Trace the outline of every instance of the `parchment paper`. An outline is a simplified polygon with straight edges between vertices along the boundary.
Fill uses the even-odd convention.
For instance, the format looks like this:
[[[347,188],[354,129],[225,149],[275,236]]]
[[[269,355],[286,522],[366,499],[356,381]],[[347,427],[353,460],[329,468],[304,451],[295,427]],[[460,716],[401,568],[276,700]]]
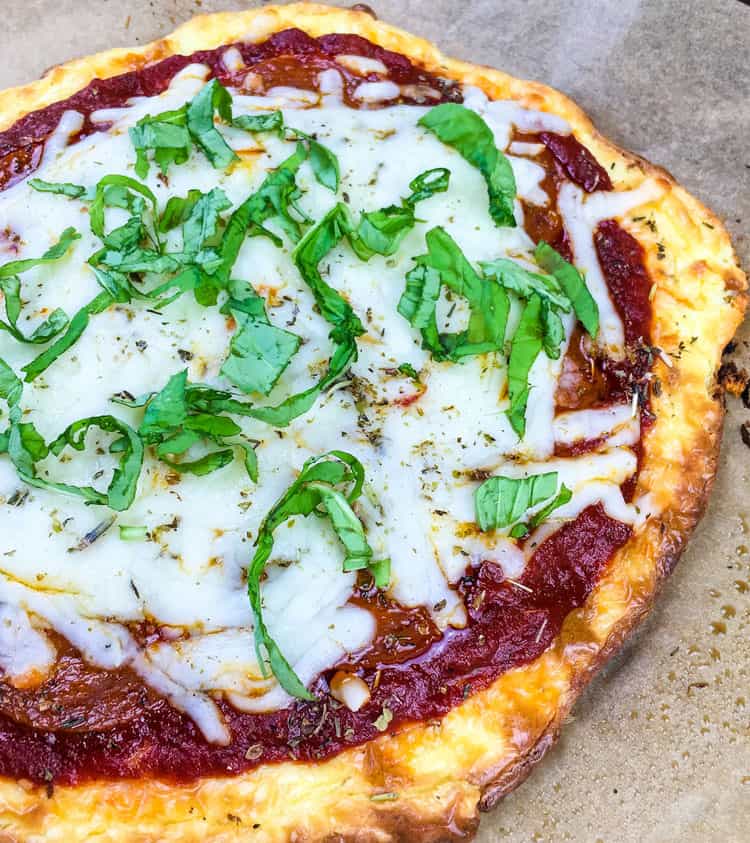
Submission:
[[[748,493],[750,450],[740,441],[739,426],[750,414],[737,400],[730,400],[720,471],[709,510],[653,614],[582,699],[561,740],[530,779],[481,822],[480,842],[574,841],[585,843],[750,842],[750,497]],[[750,7],[734,0],[515,0],[474,2],[370,0],[378,16],[437,42],[446,53],[547,82],[572,96],[610,139],[664,166],[726,220],[745,268],[750,265],[750,60]],[[238,8],[242,0],[3,0],[0,88],[30,80],[55,63],[110,47],[143,43],[165,34],[195,13]],[[747,344],[741,343],[737,360],[750,365]],[[739,339],[750,340],[747,324]]]

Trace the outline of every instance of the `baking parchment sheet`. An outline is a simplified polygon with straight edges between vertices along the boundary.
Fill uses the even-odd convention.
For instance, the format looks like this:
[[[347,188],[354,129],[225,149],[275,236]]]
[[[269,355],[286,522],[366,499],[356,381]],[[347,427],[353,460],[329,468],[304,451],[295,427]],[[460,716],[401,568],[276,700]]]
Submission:
[[[478,839],[482,843],[508,842],[645,843],[749,843],[750,834],[750,449],[740,440],[739,425],[750,418],[750,412],[730,398],[720,469],[709,509],[652,615],[583,696],[557,745],[526,782],[483,819]],[[466,3],[437,0],[369,0],[379,17],[437,42],[445,53],[554,85],[577,101],[608,138],[666,168],[726,221],[745,269],[750,265],[750,7],[735,0],[490,0]],[[195,14],[260,4],[227,0],[2,0],[0,88],[35,79],[53,64],[110,47],[142,44],[164,35]],[[741,341],[735,360],[750,366],[749,350]],[[750,340],[747,324],[738,339]]]

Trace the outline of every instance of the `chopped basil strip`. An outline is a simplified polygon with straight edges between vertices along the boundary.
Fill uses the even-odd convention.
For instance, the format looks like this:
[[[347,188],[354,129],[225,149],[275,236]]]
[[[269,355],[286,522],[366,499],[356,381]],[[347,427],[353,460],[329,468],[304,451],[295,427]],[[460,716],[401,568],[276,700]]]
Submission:
[[[512,340],[508,366],[508,390],[510,406],[507,412],[511,425],[520,438],[524,436],[526,427],[526,409],[530,392],[529,373],[534,362],[542,349],[543,341],[543,328],[541,318],[542,301],[537,294],[533,294],[525,305],[517,328]]]
[[[267,316],[262,298],[248,285],[244,285],[240,300],[230,300],[228,309],[238,326],[230,344],[230,354],[220,370],[223,375],[245,393],[259,392],[266,395],[270,392],[300,346],[300,338],[292,333],[272,325]]]
[[[112,296],[107,292],[102,292],[73,315],[65,331],[57,340],[43,352],[23,367],[26,382],[31,382],[46,370],[53,362],[70,348],[83,333],[88,324],[90,316],[105,311],[113,302]]]
[[[351,228],[348,209],[339,202],[305,236],[294,251],[293,258],[303,278],[311,290],[322,315],[333,326],[329,335],[335,346],[326,372],[318,382],[308,389],[289,397],[276,406],[254,408],[246,414],[275,426],[285,426],[312,407],[320,393],[345,371],[357,356],[356,337],[365,332],[360,320],[346,300],[323,280],[317,266],[323,258]]]
[[[48,446],[32,423],[21,422],[22,414],[19,406],[22,390],[21,382],[4,362],[0,360],[0,396],[8,401],[10,409],[10,426],[7,432],[7,451],[21,479],[31,486],[80,497],[88,504],[105,505],[116,511],[123,511],[131,505],[134,499],[143,459],[143,446],[136,432],[125,423],[109,415],[90,417],[74,422]],[[110,445],[110,453],[122,454],[106,493],[89,486],[78,486],[50,481],[38,476],[35,464],[44,459],[51,453],[57,456],[67,444],[80,451],[85,448],[85,435],[92,426],[106,432],[116,433],[120,436]]]
[[[106,243],[105,222],[105,207],[116,207],[128,210],[134,217],[140,217],[145,207],[144,199],[148,201],[152,209],[155,220],[157,216],[157,200],[152,191],[146,186],[128,176],[113,174],[104,177],[97,183],[93,201],[90,207],[89,214],[90,224],[92,232]],[[158,237],[154,234],[154,243],[158,246]],[[111,242],[113,247],[118,243],[116,239]]]
[[[589,334],[594,338],[598,332],[599,326],[599,316],[598,307],[587,287],[582,274],[553,248],[542,240],[535,249],[534,256],[538,264],[547,272],[553,275],[572,304],[577,317]]]
[[[550,275],[542,275],[529,271],[517,263],[508,259],[499,259],[494,261],[480,263],[485,277],[494,278],[508,290],[527,300],[535,293],[541,300],[540,318],[543,330],[543,344],[545,352],[550,359],[558,359],[560,355],[560,347],[564,339],[564,328],[558,312],[571,312],[572,304],[554,277]]]
[[[429,350],[436,360],[458,360],[463,357],[500,350],[503,346],[509,306],[508,298],[502,286],[491,279],[483,279],[474,270],[456,243],[444,229],[438,227],[431,230],[425,235],[429,253],[414,258],[416,265],[406,276],[406,287],[398,305],[398,312],[422,333],[423,347]],[[467,298],[470,308],[469,328],[457,333],[440,333],[437,326],[436,307],[443,284],[455,294]]]
[[[114,397],[113,401],[132,407],[145,406],[145,412],[138,431],[144,443],[154,446],[157,457],[179,473],[190,473],[201,477],[226,466],[235,459],[234,446],[240,446],[248,474],[253,481],[257,482],[257,463],[252,444],[245,441],[226,441],[241,434],[241,428],[231,419],[219,414],[223,408],[217,408],[201,400],[204,390],[199,386],[188,386],[186,369],[171,377],[163,389],[158,393],[132,400]],[[193,460],[174,460],[199,443],[212,443],[220,446],[220,450],[213,451]],[[205,390],[215,396],[217,391]]]
[[[304,140],[308,148],[310,164],[316,180],[322,185],[334,193],[338,190],[340,179],[340,171],[338,159],[330,150],[311,136],[296,129],[289,129],[289,133],[291,137]]]
[[[186,107],[177,110],[164,112],[154,117],[148,115],[140,120],[129,131],[130,138],[136,151],[136,160],[135,171],[140,178],[146,178],[149,169],[148,150],[153,151],[154,160],[164,175],[171,164],[181,164],[188,160],[193,145],[187,127]]]
[[[338,190],[340,178],[340,170],[337,157],[326,147],[311,136],[298,129],[285,126],[282,111],[274,111],[266,114],[250,115],[242,115],[233,119],[232,124],[237,128],[251,132],[272,131],[291,140],[302,140],[306,142],[309,155],[310,164],[317,181],[334,193]]]
[[[551,359],[559,359],[566,333],[559,313],[569,313],[572,308],[587,330],[598,331],[598,310],[578,271],[545,243],[540,243],[535,252],[535,257],[540,265],[552,274],[534,273],[509,258],[480,263],[485,278],[492,279],[525,301],[520,322],[512,341],[508,369],[510,408],[508,413],[512,426],[520,437],[525,433],[525,416],[529,393],[528,375],[533,364],[541,349]]]
[[[264,131],[279,132],[284,128],[284,121],[282,111],[275,111],[251,115],[242,115],[233,118],[232,125],[240,129],[251,132],[260,132]]]
[[[88,189],[84,186],[71,183],[55,183],[36,178],[28,180],[29,186],[40,192],[47,192],[66,196],[70,198],[82,198],[88,194]]]
[[[191,189],[185,197],[173,196],[169,198],[159,220],[158,229],[160,233],[165,233],[181,225],[187,220],[191,213],[193,208],[198,201],[204,194],[199,190],[195,189]]]
[[[232,100],[230,94],[215,78],[203,87],[193,100],[179,109],[142,118],[129,132],[136,154],[135,171],[140,178],[145,178],[149,169],[148,151],[152,151],[156,163],[165,175],[171,164],[182,164],[188,160],[194,143],[200,148],[214,167],[225,168],[238,158],[216,128],[214,122],[215,112],[227,124],[232,124]]]
[[[214,115],[215,111],[226,124],[232,124],[232,97],[217,79],[212,79],[187,106],[186,112],[187,128],[194,142],[198,145],[215,168],[225,168],[238,158],[214,125]]]
[[[421,173],[410,182],[409,187],[412,192],[409,197],[403,199],[401,205],[392,205],[376,211],[363,213],[357,226],[349,235],[352,247],[360,259],[367,260],[375,254],[390,256],[396,252],[403,239],[416,223],[415,204],[447,189],[449,185],[450,171],[444,168],[436,168]]]
[[[502,476],[493,476],[484,481],[475,494],[475,506],[477,521],[481,530],[485,531],[512,527],[510,534],[515,537],[522,537],[548,517],[552,511],[570,500],[572,494],[563,483],[558,493],[558,475],[556,471],[523,478],[513,478]],[[522,521],[529,511],[545,501],[549,503],[524,523]]]
[[[419,125],[436,135],[439,140],[457,150],[462,157],[481,172],[487,185],[490,215],[498,226],[515,227],[514,204],[516,193],[516,183],[511,165],[503,153],[496,147],[492,131],[478,114],[463,106],[455,103],[444,103],[433,108],[418,121]]]
[[[228,284],[232,269],[247,234],[267,233],[262,227],[264,222],[274,218],[295,243],[300,238],[300,222],[292,216],[290,209],[301,194],[295,180],[296,173],[306,158],[306,150],[299,144],[294,154],[283,161],[278,168],[265,178],[259,189],[234,210],[227,223],[217,250],[220,263],[214,274],[217,284],[223,287]]]
[[[256,541],[256,551],[247,572],[248,593],[254,617],[256,650],[259,663],[266,676],[268,666],[286,692],[295,697],[310,700],[314,699],[294,671],[271,636],[263,620],[261,586],[266,564],[273,551],[273,533],[279,526],[294,516],[307,516],[313,513],[328,516],[335,532],[345,549],[344,571],[374,568],[381,587],[386,587],[390,569],[387,561],[372,561],[373,552],[367,541],[362,524],[350,506],[360,496],[364,480],[364,472],[360,462],[348,453],[334,450],[306,462],[297,478],[271,509],[262,523]]]
[[[7,323],[0,320],[0,329],[10,334],[19,342],[34,344],[42,344],[49,341],[68,326],[68,315],[57,307],[28,337],[19,329],[17,323],[22,309],[21,294],[21,284],[18,274],[34,267],[55,262],[66,255],[71,244],[81,236],[71,226],[63,231],[58,241],[39,258],[16,260],[0,266],[0,289],[4,294]]]
[[[21,381],[10,366],[0,357],[0,399],[5,400],[11,408],[18,405],[21,399],[23,390],[23,385]]]
[[[3,264],[0,268],[0,279],[5,279],[35,267],[57,261],[65,255],[74,241],[80,239],[80,235],[73,227],[68,227],[62,233],[57,243],[53,244],[41,257],[16,260]]]
[[[323,259],[351,229],[351,219],[347,206],[338,202],[305,236],[295,249],[293,259],[302,276],[312,293],[323,317],[333,326],[330,336],[334,342],[339,343],[362,334],[364,330],[361,322],[349,303],[322,278],[318,266]]]

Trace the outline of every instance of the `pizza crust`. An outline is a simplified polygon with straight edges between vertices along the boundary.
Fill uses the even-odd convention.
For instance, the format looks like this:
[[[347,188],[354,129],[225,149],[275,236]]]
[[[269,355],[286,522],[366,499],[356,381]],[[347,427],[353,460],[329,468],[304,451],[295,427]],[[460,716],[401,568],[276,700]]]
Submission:
[[[151,780],[123,780],[49,789],[21,781],[0,780],[0,841],[158,841],[173,843],[251,839],[259,841],[377,841],[466,839],[477,829],[479,810],[488,810],[525,778],[555,740],[577,696],[650,608],[705,507],[715,473],[723,416],[722,394],[715,378],[723,349],[744,317],[747,283],[722,223],[665,172],[603,139],[580,109],[562,94],[538,83],[518,80],[498,71],[446,58],[430,43],[358,12],[305,3],[196,17],[166,38],[137,49],[116,49],[57,66],[36,82],[0,93],[0,130],[25,114],[72,95],[95,78],[118,75],[178,53],[186,54],[240,40],[263,41],[276,31],[295,26],[314,36],[335,32],[354,33],[411,58],[427,70],[480,88],[492,99],[515,99],[524,106],[556,113],[571,123],[575,134],[609,172],[616,190],[636,188],[646,176],[656,177],[666,192],[646,208],[656,221],[659,237],[644,225],[630,221],[624,226],[643,245],[654,288],[653,344],[681,356],[670,367],[659,361],[654,368],[664,388],[651,402],[658,419],[643,437],[644,453],[637,494],[648,492],[660,512],[618,552],[585,605],[569,614],[555,643],[532,664],[510,671],[439,720],[404,728],[320,763],[285,763],[266,766],[232,778],[207,778],[186,786]],[[657,260],[657,238],[667,255]]]

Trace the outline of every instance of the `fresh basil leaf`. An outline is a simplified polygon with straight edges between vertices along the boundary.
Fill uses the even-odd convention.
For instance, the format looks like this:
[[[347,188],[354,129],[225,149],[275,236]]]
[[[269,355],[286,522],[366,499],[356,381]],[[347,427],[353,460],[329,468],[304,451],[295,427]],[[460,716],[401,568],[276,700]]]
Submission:
[[[244,414],[275,427],[285,427],[295,419],[309,410],[315,403],[322,392],[347,370],[357,357],[357,350],[356,343],[352,337],[335,346],[327,370],[321,379],[308,389],[290,396],[275,406],[258,406],[250,408],[246,408]],[[232,410],[228,412],[238,412],[238,409]]]
[[[542,298],[540,315],[543,333],[543,347],[546,355],[551,359],[559,359],[561,351],[561,346],[565,338],[565,333],[563,323],[556,309],[546,300]]]
[[[385,558],[380,560],[370,562],[368,568],[373,577],[374,584],[377,589],[385,589],[389,586],[391,578],[391,562],[390,558]]]
[[[159,220],[158,229],[160,233],[165,233],[181,225],[187,220],[191,213],[193,208],[198,201],[204,194],[199,190],[195,189],[191,189],[185,197],[175,196],[169,198]]]
[[[216,236],[220,213],[231,207],[231,203],[222,189],[214,187],[210,192],[201,195],[194,204],[183,225],[182,232],[185,253],[198,253],[207,242]]]
[[[257,455],[255,449],[255,445],[250,443],[240,442],[239,445],[243,450],[244,454],[244,464],[248,475],[252,482],[257,483],[259,475]]]
[[[572,491],[563,484],[562,484],[558,493],[551,501],[529,519],[529,530],[534,528],[547,519],[554,510],[569,502],[572,498]]]
[[[145,443],[155,445],[157,457],[178,472],[203,476],[224,467],[234,459],[233,447],[238,446],[242,448],[248,473],[257,483],[257,460],[252,474],[254,456],[247,455],[248,446],[245,442],[227,443],[225,439],[241,434],[241,428],[230,418],[218,415],[221,410],[197,399],[206,395],[222,397],[227,394],[197,385],[187,386],[187,370],[183,370],[170,378],[166,385],[159,393],[146,397],[146,410],[138,432]],[[226,447],[219,451],[214,451],[194,460],[176,462],[171,457],[183,454],[202,440],[209,440]],[[144,402],[142,398],[129,401],[115,400],[128,406],[142,406]]]
[[[8,321],[7,323],[0,320],[0,329],[10,334],[19,342],[33,344],[42,344],[48,342],[55,336],[65,329],[68,323],[68,316],[62,309],[57,308],[27,336],[18,328],[17,323],[21,311],[20,280],[17,276],[12,276],[0,279],[0,289],[3,293],[5,301],[5,310]]]
[[[403,201],[412,206],[431,197],[436,194],[447,191],[449,186],[450,174],[450,170],[446,168],[434,168],[421,173],[410,182],[409,188],[412,192],[408,198]]]
[[[492,278],[520,297],[526,299],[535,293],[554,307],[568,313],[571,309],[571,302],[560,286],[556,278],[551,275],[543,275],[529,271],[515,261],[505,258],[487,262],[480,262],[480,266],[485,277]]]
[[[126,423],[110,415],[102,415],[79,420],[70,425],[50,446],[50,451],[57,456],[68,445],[79,451],[84,450],[86,434],[91,427],[96,427],[105,432],[117,433],[121,434],[121,439],[117,440],[120,446],[116,451],[122,454],[105,496],[90,487],[70,487],[65,484],[66,490],[79,489],[75,494],[79,494],[89,502],[94,495],[100,496],[101,500],[94,501],[103,503],[116,511],[123,511],[129,508],[135,497],[144,455],[143,443],[137,433]],[[61,484],[54,484],[53,488],[60,489]]]
[[[20,477],[29,485],[80,497],[88,504],[106,505],[117,511],[123,511],[131,505],[135,495],[143,458],[143,445],[135,431],[123,422],[109,415],[86,418],[73,423],[48,447],[43,438],[32,423],[21,421],[22,415],[19,405],[22,394],[22,384],[11,368],[0,358],[0,398],[7,399],[10,409],[10,428],[4,436],[4,445]],[[48,456],[50,452],[57,456],[67,444],[80,451],[85,447],[85,435],[92,425],[106,432],[119,433],[120,437],[109,450],[122,454],[106,493],[100,492],[92,487],[58,483],[41,478],[37,474],[35,464]]]
[[[489,280],[480,285],[479,300],[472,303],[469,322],[465,337],[456,346],[453,351],[454,356],[458,358],[465,356],[497,351],[503,348],[509,307],[508,295],[501,286]]]
[[[0,266],[0,279],[6,279],[35,267],[57,261],[65,255],[74,241],[79,240],[81,236],[73,227],[68,227],[62,233],[58,241],[54,244],[39,258],[30,258],[11,261]]]
[[[298,223],[289,213],[289,205],[299,193],[295,180],[295,174],[306,158],[304,147],[300,144],[293,155],[288,158],[274,171],[266,177],[258,190],[250,196],[232,213],[224,230],[218,250],[220,264],[214,274],[220,286],[228,284],[231,272],[245,238],[253,226],[262,226],[263,222],[274,217],[286,219],[287,231],[290,225],[298,237]]]
[[[32,381],[41,374],[56,360],[76,342],[87,327],[90,316],[106,310],[113,302],[112,296],[104,290],[90,302],[80,309],[71,319],[65,331],[52,345],[22,368],[25,374],[24,380],[28,383]]]
[[[310,137],[305,137],[308,143],[310,163],[314,176],[319,183],[333,192],[337,192],[340,180],[340,172],[338,159],[327,147]]]
[[[366,539],[362,523],[353,511],[347,499],[341,492],[322,482],[308,482],[307,490],[317,494],[320,499],[320,505],[326,512],[331,520],[333,528],[345,549],[345,556],[342,569],[346,572],[366,569],[371,561],[373,553]]]
[[[414,226],[416,221],[413,208],[406,204],[402,206],[392,205],[375,211],[363,213],[357,226],[350,237],[352,248],[361,260],[367,260],[375,254],[387,256],[394,254],[405,236]]]
[[[135,203],[135,199],[145,199],[150,203],[155,221],[158,217],[156,197],[148,187],[127,176],[115,174],[111,174],[102,178],[96,185],[94,199],[89,210],[90,227],[93,233],[104,241],[106,236],[105,229],[105,207],[123,207],[133,212],[133,216],[140,216],[142,209],[142,204]],[[158,239],[155,232],[154,239],[158,246]]]
[[[463,158],[482,173],[488,189],[490,215],[498,226],[515,227],[514,204],[516,193],[516,183],[511,165],[503,153],[496,147],[492,131],[478,114],[463,106],[455,103],[444,103],[433,108],[419,120],[418,124],[432,133],[442,142],[456,149]]]
[[[560,355],[560,348],[565,336],[562,322],[558,311],[570,312],[572,306],[570,301],[555,277],[551,275],[543,275],[529,271],[514,261],[507,259],[499,259],[480,264],[486,277],[495,279],[507,289],[528,300],[533,295],[537,295],[541,300],[540,316],[543,330],[543,342],[545,353],[552,359],[558,359]]]
[[[154,159],[165,176],[170,164],[181,164],[188,160],[192,147],[191,139],[187,127],[187,110],[184,106],[178,110],[164,112],[153,117],[148,115],[140,120],[129,131],[130,138],[136,151],[136,161],[135,170],[140,179],[145,179],[149,171],[148,151],[153,150]]]
[[[445,359],[445,352],[441,344],[436,321],[436,307],[440,294],[442,282],[440,273],[430,266],[420,262],[406,274],[405,289],[398,302],[397,311],[414,327],[421,331],[423,339],[423,347],[427,348],[437,360]]]
[[[176,462],[161,456],[162,461],[179,473],[189,473],[198,476],[205,476],[226,466],[232,462],[234,458],[234,454],[233,449],[229,448],[207,454],[200,458],[192,461]]]
[[[522,312],[520,321],[512,340],[508,366],[508,389],[510,404],[507,414],[512,427],[519,437],[523,437],[526,426],[525,414],[530,390],[528,379],[531,368],[542,349],[543,339],[543,328],[541,320],[541,298],[537,295],[532,293]]]
[[[553,498],[557,493],[558,475],[556,471],[523,478],[512,478],[504,476],[493,476],[484,481],[475,494],[475,506],[477,521],[482,531],[509,527],[521,521],[530,509]],[[553,509],[545,507],[543,516],[533,523],[539,524]],[[559,502],[554,508],[563,504]]]
[[[22,396],[23,386],[21,381],[10,366],[0,357],[0,398],[6,401],[11,408],[19,404]]]
[[[196,413],[187,417],[183,423],[185,430],[194,431],[204,437],[216,440],[237,435],[241,432],[241,428],[232,419],[222,416],[204,413]]]
[[[535,249],[534,256],[540,267],[554,276],[571,303],[578,319],[591,336],[595,338],[599,328],[599,316],[598,307],[587,287],[584,279],[580,272],[547,243],[541,241]]]
[[[177,373],[170,378],[165,387],[148,402],[144,416],[139,428],[139,434],[146,442],[151,443],[155,442],[174,428],[182,426],[188,416],[188,409],[186,399],[187,369]]]
[[[55,183],[35,178],[29,180],[28,184],[35,190],[41,192],[45,192],[62,195],[74,199],[84,197],[89,190],[84,186],[71,183]]]
[[[230,345],[230,354],[221,368],[221,374],[245,393],[259,392],[266,396],[272,389],[300,346],[300,338],[292,333],[255,318],[239,310],[233,310],[232,314],[237,324],[237,330],[233,336]]]
[[[362,213],[357,228],[349,233],[349,239],[352,247],[360,259],[367,260],[374,254],[389,256],[396,252],[404,237],[414,226],[417,221],[414,212],[414,206],[419,202],[447,189],[449,184],[450,171],[444,168],[437,168],[421,173],[411,181],[409,187],[412,192],[400,205],[392,205],[376,211]]]
[[[362,466],[352,455],[338,451],[332,451],[319,457],[308,460],[297,478],[271,509],[261,525],[256,542],[256,551],[247,572],[248,594],[254,617],[256,649],[260,666],[264,670],[267,662],[280,684],[290,695],[303,699],[314,699],[286,660],[268,631],[263,619],[261,585],[266,564],[273,551],[275,529],[290,518],[298,515],[307,516],[314,512],[327,515],[346,552],[345,570],[347,565],[354,569],[366,567],[373,555],[365,536],[363,526],[351,508],[351,504],[361,492],[363,473]],[[379,561],[377,572],[380,582],[384,582],[385,565]],[[345,484],[351,487],[343,491],[335,487]]]
[[[279,132],[284,128],[283,113],[277,110],[260,114],[235,116],[232,120],[232,125],[237,128],[252,132],[270,131]]]
[[[170,434],[156,445],[155,451],[157,456],[162,459],[171,455],[179,455],[184,453],[192,447],[200,442],[201,438],[201,434],[193,430],[177,429],[177,431]]]
[[[216,128],[214,122],[215,111],[228,124],[232,124],[232,97],[217,79],[212,79],[187,106],[187,127],[193,140],[203,151],[213,167],[220,169],[227,167],[234,161],[239,159]]]
[[[342,296],[323,280],[317,267],[325,255],[352,229],[351,216],[347,207],[341,203],[337,203],[314,227],[310,229],[294,250],[292,257],[302,276],[312,293],[323,317],[333,326],[330,336],[334,342],[339,343],[353,336],[361,335],[364,331],[362,324],[350,305]]]
[[[509,307],[507,295],[494,280],[482,279],[475,271],[453,239],[443,228],[435,227],[426,234],[428,253],[415,258],[416,266],[406,275],[406,287],[398,305],[398,312],[422,333],[423,347],[429,350],[436,360],[458,360],[463,357],[496,351],[502,349]],[[435,310],[443,283],[455,294],[467,298],[470,308],[469,326],[466,331],[449,334],[439,334],[437,326]]]
[[[420,383],[420,375],[412,364],[408,363],[404,363],[397,366],[397,371],[408,376],[417,383]]]

